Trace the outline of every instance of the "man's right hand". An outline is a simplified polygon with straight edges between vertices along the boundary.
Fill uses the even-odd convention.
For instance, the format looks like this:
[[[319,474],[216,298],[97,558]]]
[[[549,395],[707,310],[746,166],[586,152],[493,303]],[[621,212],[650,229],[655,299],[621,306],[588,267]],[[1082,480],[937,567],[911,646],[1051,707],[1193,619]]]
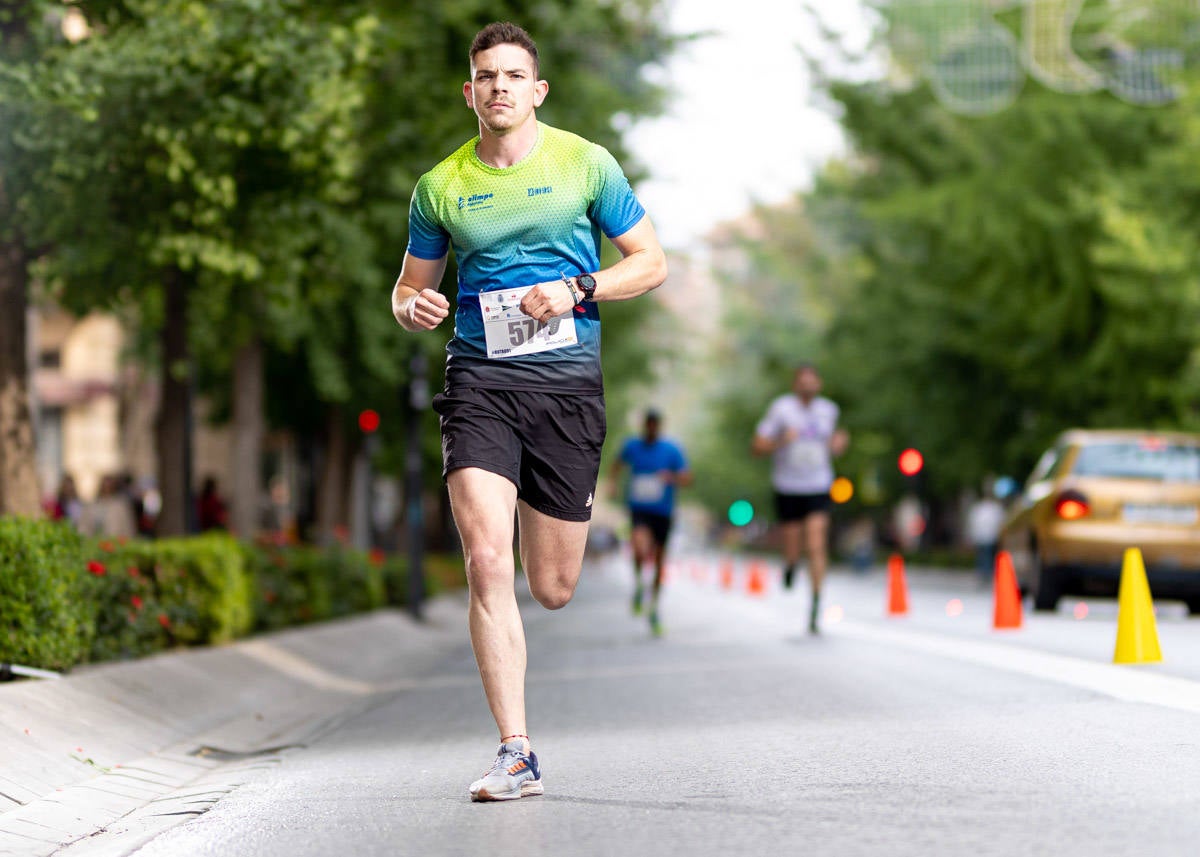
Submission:
[[[419,329],[431,330],[437,327],[449,314],[449,300],[439,292],[433,289],[426,288],[408,298],[403,308],[403,314],[409,322],[409,328],[413,330]]]

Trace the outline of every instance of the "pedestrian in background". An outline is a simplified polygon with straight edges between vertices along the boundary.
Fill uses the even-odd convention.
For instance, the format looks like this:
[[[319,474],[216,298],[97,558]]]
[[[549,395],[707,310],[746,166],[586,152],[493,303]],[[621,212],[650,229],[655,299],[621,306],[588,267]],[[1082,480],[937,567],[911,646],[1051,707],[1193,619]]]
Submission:
[[[81,517],[80,530],[86,536],[106,536],[112,538],[132,538],[136,533],[136,525],[131,507],[127,497],[120,489],[119,477],[113,475],[106,475],[102,477],[97,497],[84,507]]]
[[[987,585],[991,579],[998,547],[999,537],[1006,510],[989,485],[985,487],[982,495],[969,508],[967,519],[967,527],[968,537],[974,549],[976,571],[981,585]]]
[[[614,461],[611,472],[614,490],[618,487],[625,467],[631,472],[624,496],[631,515],[631,543],[633,555],[635,586],[632,604],[634,616],[641,613],[644,595],[642,572],[645,565],[650,564],[653,569],[648,615],[652,633],[657,637],[662,633],[658,605],[664,570],[666,544],[672,527],[676,498],[676,488],[691,484],[692,478],[682,447],[674,441],[660,436],[661,416],[657,411],[649,410],[645,415],[641,437],[628,438],[623,444],[618,459]]]
[[[757,426],[751,448],[756,455],[772,455],[772,484],[775,494],[775,510],[781,534],[784,561],[783,580],[785,588],[791,588],[802,551],[807,557],[811,592],[809,633],[818,633],[820,597],[827,566],[831,499],[829,493],[834,476],[831,458],[844,453],[850,438],[838,425],[840,410],[834,402],[820,395],[822,378],[814,366],[804,363],[795,370],[791,391],[774,399]]]
[[[75,481],[72,475],[68,473],[63,475],[49,511],[52,519],[66,521],[77,529],[79,528],[84,507],[77,490]]]
[[[226,529],[228,522],[228,515],[227,504],[220,494],[217,479],[212,476],[207,476],[202,484],[202,488],[196,500],[197,520],[198,529],[202,532],[215,529]]]
[[[515,594],[514,517],[518,519],[520,559],[532,596],[547,609],[559,609],[571,600],[580,575],[606,428],[600,361],[600,302],[634,298],[662,284],[667,264],[653,227],[616,161],[603,147],[537,121],[536,110],[547,96],[549,84],[540,77],[537,47],[524,29],[509,23],[492,23],[476,34],[469,51],[471,79],[462,86],[466,104],[477,115],[479,134],[419,179],[410,206],[408,249],[393,295],[393,315],[407,331],[433,330],[448,317],[450,301],[438,291],[452,246],[457,261],[458,293],[454,335],[447,346],[445,389],[433,401],[441,422],[444,470],[453,515],[463,544],[469,588],[469,633],[489,705],[500,734],[500,746],[490,770],[468,788],[473,801],[509,800],[543,792],[539,763],[528,734],[525,700],[526,649],[523,625]],[[600,270],[600,233],[609,238],[622,258]]]

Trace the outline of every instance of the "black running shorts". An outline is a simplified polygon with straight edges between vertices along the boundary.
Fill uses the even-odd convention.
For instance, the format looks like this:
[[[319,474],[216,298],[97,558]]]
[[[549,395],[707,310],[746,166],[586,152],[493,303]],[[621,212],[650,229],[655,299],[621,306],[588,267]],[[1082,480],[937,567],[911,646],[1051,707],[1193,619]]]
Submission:
[[[666,545],[672,525],[672,516],[635,510],[631,510],[631,524],[633,528],[646,527],[651,531],[654,542],[657,546],[662,547]]]
[[[828,493],[810,494],[784,494],[775,492],[775,503],[777,520],[782,523],[801,521],[807,518],[810,514],[827,511],[831,508],[832,502]]]
[[[590,521],[607,422],[603,394],[550,394],[541,392],[460,388],[439,393],[433,400],[433,408],[440,416],[444,465],[443,476],[462,467],[475,467],[506,477],[518,487],[518,497],[535,510],[557,519],[582,522]]]

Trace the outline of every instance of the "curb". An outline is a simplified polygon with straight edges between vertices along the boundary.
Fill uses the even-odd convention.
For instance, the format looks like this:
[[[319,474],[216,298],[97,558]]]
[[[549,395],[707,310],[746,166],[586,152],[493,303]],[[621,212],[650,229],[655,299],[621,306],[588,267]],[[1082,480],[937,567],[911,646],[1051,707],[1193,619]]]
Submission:
[[[0,855],[48,855],[156,801],[162,801],[193,783],[207,796],[189,814],[202,812],[223,794],[202,789],[218,767],[229,766],[250,773],[289,749],[304,746],[339,722],[370,706],[377,696],[408,680],[428,675],[466,642],[465,594],[455,593],[429,601],[422,624],[393,609],[268,634],[220,647],[164,653],[140,660],[80,668],[61,680],[0,685]]]

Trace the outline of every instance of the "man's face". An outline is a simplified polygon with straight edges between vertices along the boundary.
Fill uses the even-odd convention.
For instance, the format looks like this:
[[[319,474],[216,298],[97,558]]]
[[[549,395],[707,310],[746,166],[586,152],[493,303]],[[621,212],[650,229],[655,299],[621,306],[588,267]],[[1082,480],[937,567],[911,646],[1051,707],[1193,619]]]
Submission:
[[[796,374],[794,382],[794,389],[795,393],[803,398],[811,398],[816,396],[821,390],[821,379],[818,373],[812,369],[801,369]]]
[[[463,90],[468,106],[472,108],[485,128],[495,135],[502,136],[522,127],[531,116],[535,108],[541,105],[548,91],[548,82],[536,80],[533,58],[523,47],[510,44],[500,44],[476,54],[472,64],[472,79],[464,84]]]

